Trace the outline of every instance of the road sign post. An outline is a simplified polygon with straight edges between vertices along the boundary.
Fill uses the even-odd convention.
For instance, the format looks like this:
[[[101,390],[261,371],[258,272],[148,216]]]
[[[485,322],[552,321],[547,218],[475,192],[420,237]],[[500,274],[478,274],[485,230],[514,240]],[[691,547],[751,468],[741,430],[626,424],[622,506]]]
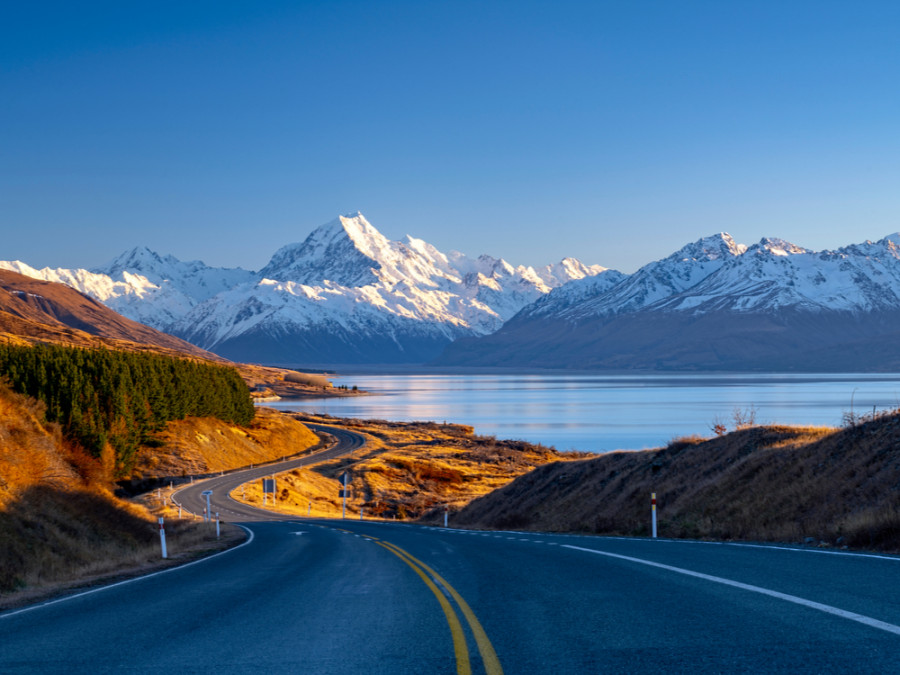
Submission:
[[[344,472],[341,477],[341,479],[343,486],[343,490],[341,491],[341,495],[343,499],[342,506],[342,519],[346,519],[346,506],[347,496],[348,472]]]
[[[213,494],[212,490],[206,490],[201,493],[206,499],[206,506],[204,514],[204,520],[209,522],[211,517],[211,508],[210,499],[212,494]]]
[[[651,493],[651,508],[652,530],[652,538],[657,538],[657,507],[656,492]]]
[[[272,497],[272,503],[274,507],[276,500],[276,481],[274,477],[271,478],[263,478],[262,481],[264,500],[264,506],[266,503],[266,495],[271,493]]]

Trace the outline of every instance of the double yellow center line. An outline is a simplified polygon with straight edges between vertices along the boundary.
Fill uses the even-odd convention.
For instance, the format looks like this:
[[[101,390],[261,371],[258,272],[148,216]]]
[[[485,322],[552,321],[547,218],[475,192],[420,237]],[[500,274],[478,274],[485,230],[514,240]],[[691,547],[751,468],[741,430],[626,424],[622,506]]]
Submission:
[[[474,637],[487,675],[502,675],[503,671],[495,651],[484,629],[470,607],[459,593],[442,577],[426,564],[403,549],[393,544],[368,535],[360,535],[366,537],[404,561],[423,581],[439,601],[449,626],[454,647],[458,675],[471,675],[471,665],[468,647],[460,618],[447,596],[448,593],[461,611]],[[446,590],[446,595],[441,589]]]

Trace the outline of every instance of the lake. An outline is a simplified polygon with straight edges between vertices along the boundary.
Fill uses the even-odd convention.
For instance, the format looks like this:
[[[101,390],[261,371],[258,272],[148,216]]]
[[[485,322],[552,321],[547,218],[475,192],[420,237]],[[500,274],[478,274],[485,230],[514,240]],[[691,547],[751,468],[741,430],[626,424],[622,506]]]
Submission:
[[[733,428],[735,411],[754,411],[756,422],[839,427],[846,412],[860,413],[900,407],[900,374],[789,374],[615,375],[525,374],[521,375],[364,375],[333,378],[334,385],[356,386],[375,395],[347,398],[273,402],[264,405],[286,410],[298,410],[344,417],[401,421],[430,420],[473,425],[477,434],[537,442],[564,450],[572,449],[601,452],[617,449],[638,449],[661,446],[675,437],[694,434],[712,435],[711,427],[717,420]]]

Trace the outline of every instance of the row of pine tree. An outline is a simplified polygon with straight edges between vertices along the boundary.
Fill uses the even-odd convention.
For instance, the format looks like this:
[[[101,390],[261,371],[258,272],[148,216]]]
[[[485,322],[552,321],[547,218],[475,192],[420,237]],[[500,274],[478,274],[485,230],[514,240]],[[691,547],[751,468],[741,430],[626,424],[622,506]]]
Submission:
[[[60,424],[65,434],[98,458],[108,443],[115,452],[118,475],[128,475],[133,467],[136,453],[140,445],[149,441],[153,432],[161,430],[167,421],[181,419],[187,416],[215,417],[240,425],[247,425],[254,417],[254,408],[247,386],[234,368],[156,354],[38,345],[31,347],[0,345],[0,373],[14,390],[41,400],[46,406],[46,419]]]

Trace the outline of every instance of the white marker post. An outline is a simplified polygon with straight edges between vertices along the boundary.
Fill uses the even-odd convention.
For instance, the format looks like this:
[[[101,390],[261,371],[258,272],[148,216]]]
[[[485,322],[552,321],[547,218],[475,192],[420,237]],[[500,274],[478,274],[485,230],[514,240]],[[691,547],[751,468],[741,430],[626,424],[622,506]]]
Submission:
[[[161,545],[162,558],[167,560],[167,550],[165,534],[164,525],[164,518],[159,516],[158,520],[159,526],[159,530]]]
[[[343,485],[342,496],[343,500],[342,505],[342,519],[346,519],[346,510],[347,492],[348,472],[344,472],[341,478],[342,478]]]
[[[216,512],[216,538],[219,539],[220,537],[220,525],[219,514],[220,513]]]
[[[311,502],[309,502],[308,505],[308,514],[307,512],[308,518],[311,514]]]
[[[447,528],[448,526],[448,518],[449,506],[445,504],[444,509],[444,527]]]
[[[359,515],[360,520],[363,520],[364,514],[364,508],[362,507],[360,507],[360,517]]]
[[[652,527],[652,538],[657,538],[657,507],[656,492],[651,493],[651,505]]]

